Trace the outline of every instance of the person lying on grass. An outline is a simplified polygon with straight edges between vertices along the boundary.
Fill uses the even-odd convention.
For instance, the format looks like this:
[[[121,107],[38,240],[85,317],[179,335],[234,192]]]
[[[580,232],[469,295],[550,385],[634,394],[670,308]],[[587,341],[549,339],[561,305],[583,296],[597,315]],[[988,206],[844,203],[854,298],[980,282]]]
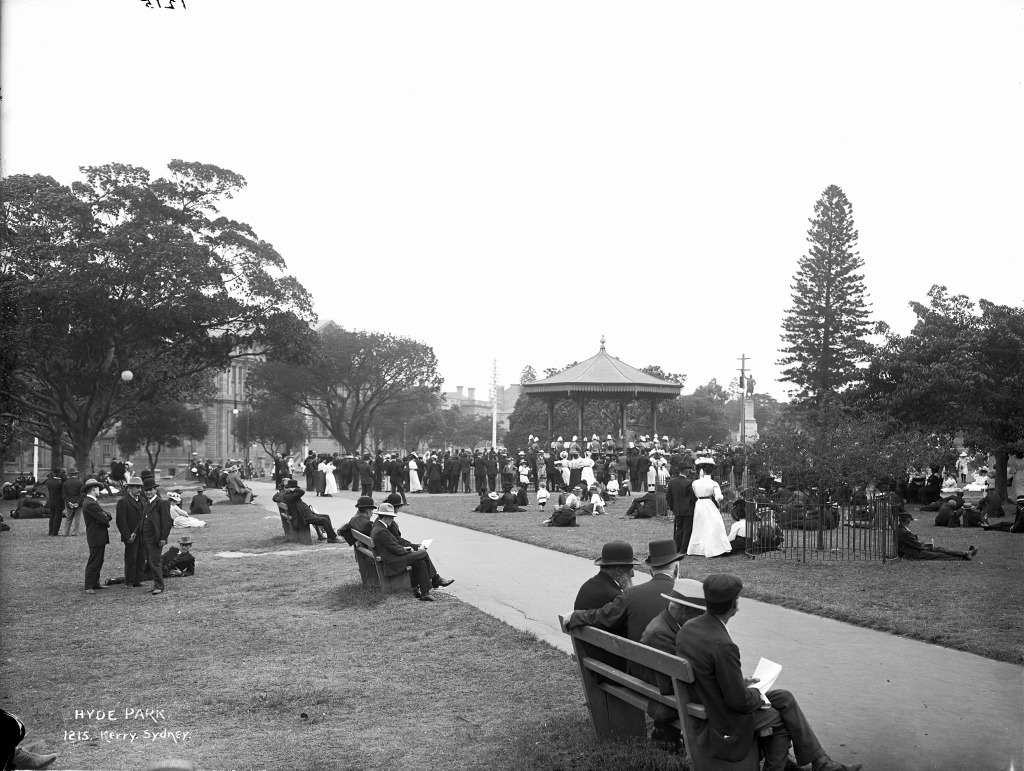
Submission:
[[[971,544],[966,552],[957,551],[925,544],[909,529],[909,523],[913,521],[913,517],[907,512],[901,512],[899,516],[899,527],[897,533],[898,553],[900,557],[907,559],[932,560],[972,560],[977,553],[977,548]]]

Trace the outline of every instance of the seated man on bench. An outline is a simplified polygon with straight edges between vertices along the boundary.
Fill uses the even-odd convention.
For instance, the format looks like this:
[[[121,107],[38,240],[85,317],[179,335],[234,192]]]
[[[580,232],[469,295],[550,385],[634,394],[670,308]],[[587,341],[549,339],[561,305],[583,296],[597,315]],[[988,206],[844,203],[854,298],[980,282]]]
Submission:
[[[291,517],[305,524],[323,528],[327,536],[328,543],[337,543],[337,535],[333,528],[330,518],[326,516],[317,514],[302,500],[305,490],[299,488],[297,480],[288,478],[284,490],[280,496],[280,502],[286,506]]]
[[[738,613],[738,599],[743,583],[737,576],[726,574],[710,574],[702,581],[706,612],[682,625],[676,639],[676,653],[690,662],[695,680],[694,690],[707,711],[710,726],[706,733],[712,757],[736,763],[746,756],[751,742],[760,729],[771,728],[774,733],[762,742],[765,771],[783,771],[787,767],[789,747],[792,741],[797,765],[812,764],[813,771],[859,771],[861,764],[847,766],[832,760],[822,747],[793,695],[787,690],[770,690],[764,697],[742,672],[738,647],[727,632],[726,624]]]
[[[438,575],[426,550],[393,533],[390,527],[394,521],[396,513],[390,504],[384,503],[377,508],[378,517],[371,530],[374,546],[382,561],[385,574],[389,576],[401,575],[410,566],[412,571],[412,583],[415,587],[415,598],[424,601],[434,601],[430,593],[431,588],[445,587],[453,583],[453,579],[444,579]]]
[[[231,503],[240,503],[247,504],[251,503],[255,497],[251,489],[245,486],[239,475],[237,467],[233,466],[228,469],[226,481],[226,486]]]
[[[338,534],[351,546],[356,546],[356,539],[351,535],[352,531],[357,531],[369,537],[372,530],[372,523],[370,519],[377,507],[371,496],[360,496],[355,505],[357,512],[349,521],[338,530]]]

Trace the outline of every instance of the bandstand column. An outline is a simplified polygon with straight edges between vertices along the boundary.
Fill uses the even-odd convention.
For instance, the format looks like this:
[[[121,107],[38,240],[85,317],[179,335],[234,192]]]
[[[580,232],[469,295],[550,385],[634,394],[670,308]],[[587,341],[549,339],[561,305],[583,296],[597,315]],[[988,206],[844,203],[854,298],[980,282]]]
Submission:
[[[546,399],[547,409],[547,426],[548,432],[545,444],[550,443],[553,432],[554,410],[554,406],[555,400],[553,396]]]
[[[652,434],[656,436],[658,432],[657,425],[657,400],[654,396],[651,399],[651,418]]]

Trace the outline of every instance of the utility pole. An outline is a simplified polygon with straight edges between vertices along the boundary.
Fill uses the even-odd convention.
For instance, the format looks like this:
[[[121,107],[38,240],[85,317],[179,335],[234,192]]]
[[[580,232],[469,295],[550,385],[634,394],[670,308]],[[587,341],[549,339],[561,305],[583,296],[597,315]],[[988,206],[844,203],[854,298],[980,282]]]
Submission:
[[[747,387],[746,366],[747,358],[745,354],[741,354],[740,380],[739,380],[741,391],[741,409],[740,438],[743,451],[743,468],[741,480],[741,487],[748,479],[748,470],[746,432],[746,412],[745,408]]]
[[[492,377],[492,449],[497,450],[497,398],[498,370],[497,359],[493,360]]]

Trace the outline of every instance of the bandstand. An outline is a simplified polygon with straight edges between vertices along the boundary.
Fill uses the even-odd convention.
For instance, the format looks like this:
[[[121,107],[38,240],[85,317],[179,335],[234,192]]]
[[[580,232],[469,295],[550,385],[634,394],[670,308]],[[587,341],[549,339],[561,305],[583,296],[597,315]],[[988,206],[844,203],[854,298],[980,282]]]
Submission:
[[[545,399],[547,406],[548,436],[553,432],[555,403],[562,399],[572,400],[577,406],[577,435],[583,436],[583,423],[586,401],[608,400],[617,401],[619,405],[619,441],[626,441],[626,406],[630,401],[645,400],[650,402],[652,433],[657,433],[657,402],[678,397],[683,385],[649,375],[607,354],[603,335],[597,354],[550,377],[523,385],[524,393],[527,397]]]

